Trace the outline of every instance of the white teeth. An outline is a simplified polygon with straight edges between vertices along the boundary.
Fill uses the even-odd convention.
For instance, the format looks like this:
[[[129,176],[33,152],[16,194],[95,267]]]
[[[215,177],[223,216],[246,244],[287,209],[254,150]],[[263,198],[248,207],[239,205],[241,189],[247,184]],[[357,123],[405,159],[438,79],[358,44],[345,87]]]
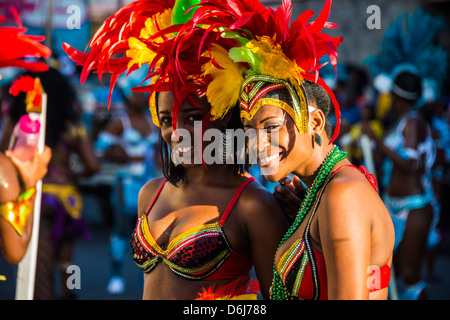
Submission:
[[[188,152],[192,150],[192,146],[187,146],[189,147],[179,147],[177,148],[178,152],[182,152],[184,153]]]
[[[278,154],[274,154],[274,155],[260,159],[260,163],[262,164],[266,164],[278,158],[279,155]]]

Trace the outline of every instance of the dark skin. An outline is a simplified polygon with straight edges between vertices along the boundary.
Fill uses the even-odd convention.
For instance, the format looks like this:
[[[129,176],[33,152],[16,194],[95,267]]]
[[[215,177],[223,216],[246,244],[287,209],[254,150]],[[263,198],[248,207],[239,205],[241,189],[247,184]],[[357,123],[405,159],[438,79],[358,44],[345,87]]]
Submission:
[[[337,173],[327,186],[313,218],[310,231],[313,245],[316,250],[323,253],[325,259],[329,299],[387,299],[387,288],[370,293],[367,284],[368,268],[373,265],[381,267],[386,264],[391,264],[394,241],[394,230],[389,214],[378,195],[363,175],[353,168],[347,167]],[[275,193],[282,201],[289,202],[294,199],[294,207],[300,201],[292,191],[297,192],[304,188],[297,178],[309,187],[315,179],[322,161],[332,148],[324,129],[325,117],[313,102],[310,104],[317,109],[310,114],[308,132],[304,134],[299,133],[292,119],[282,109],[270,105],[262,106],[251,120],[244,119],[244,129],[269,129],[272,135],[278,133],[278,142],[267,139],[258,139],[258,151],[265,150],[271,155],[279,156],[268,165],[279,169],[264,177],[270,181],[280,181],[289,174],[294,173],[294,184],[285,183],[277,188]],[[281,246],[275,258],[276,265],[282,256],[303,233],[307,223],[302,223],[292,236]],[[322,137],[322,147],[314,142],[315,132]],[[345,159],[336,164],[333,170],[344,164],[351,164]],[[311,213],[307,213],[304,222],[309,219]],[[284,194],[289,196],[284,199]]]
[[[411,210],[407,220],[403,238],[396,253],[395,259],[396,271],[406,284],[415,284],[421,280],[422,263],[425,257],[426,251],[426,243],[433,216],[431,204],[422,208]],[[382,154],[392,160],[393,166],[391,180],[386,190],[387,194],[393,197],[403,197],[418,194],[423,194],[425,191],[421,181],[421,177],[424,173],[425,154],[419,161],[412,159],[402,159],[398,154],[387,147],[382,140],[375,135],[366,123],[363,127],[365,131],[369,136],[375,142]],[[405,148],[417,149],[418,145],[425,140],[427,133],[425,120],[419,117],[408,120],[403,131],[404,143]],[[412,108],[415,102],[406,100],[392,93],[392,106],[395,120],[399,119]]]
[[[234,175],[231,166],[211,164],[207,169],[201,164],[182,164],[185,169],[185,180],[175,186],[167,182],[147,217],[149,228],[158,245],[164,249],[178,235],[197,226],[218,221],[236,191],[249,175],[248,174]],[[288,226],[285,218],[274,197],[256,182],[252,182],[244,190],[227,219],[223,227],[224,232],[233,250],[251,259],[259,281],[263,298],[268,298],[272,277],[272,267],[275,251]],[[195,299],[199,291],[214,284],[220,285],[229,283],[236,279],[210,281],[206,280],[188,280],[177,275],[164,263],[159,263],[153,271],[144,275],[144,286],[143,299]],[[158,99],[158,111],[163,140],[172,148],[179,142],[170,140],[173,132],[171,114],[173,103],[172,92],[161,92]],[[202,119],[210,107],[205,99],[195,98],[200,107],[199,109],[187,101],[182,104],[178,119],[177,128],[188,130],[193,135],[193,121]],[[150,181],[141,189],[138,202],[139,216],[143,215],[148,209],[164,179],[158,178]],[[207,127],[225,128],[227,119],[209,123]]]

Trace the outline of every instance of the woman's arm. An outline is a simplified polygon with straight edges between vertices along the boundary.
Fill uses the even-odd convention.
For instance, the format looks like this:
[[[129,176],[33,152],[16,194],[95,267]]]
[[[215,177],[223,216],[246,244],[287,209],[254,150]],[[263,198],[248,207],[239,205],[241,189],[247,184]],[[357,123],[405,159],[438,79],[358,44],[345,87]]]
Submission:
[[[357,183],[346,177],[336,178],[326,188],[322,198],[318,216],[318,221],[320,241],[326,265],[328,286],[328,296],[329,300],[340,299],[369,299],[369,289],[367,285],[368,269],[370,265],[371,249],[371,224],[370,211],[372,206],[377,205],[375,198],[376,193],[368,183]]]
[[[77,173],[77,176],[88,177],[92,176],[100,170],[100,162],[95,153],[92,142],[86,130],[83,126],[75,126],[76,134],[75,142],[77,152],[83,165],[83,170]]]
[[[368,124],[363,124],[363,130],[376,144],[382,153],[393,161],[394,165],[406,171],[420,170],[424,170],[424,160],[423,156],[417,159],[400,155],[398,152],[392,150],[385,145],[382,139],[375,135]],[[419,118],[415,117],[408,120],[404,128],[403,133],[405,143],[404,144],[404,150],[417,150],[420,143],[426,140],[426,124]]]
[[[244,201],[239,201],[239,211],[244,213],[244,218],[250,246],[250,253],[254,266],[257,277],[260,283],[261,294],[264,299],[269,299],[269,290],[272,283],[274,258],[278,246],[288,227],[288,223],[286,218],[274,196],[262,187],[255,188],[253,187],[245,191]]]
[[[28,190],[36,186],[37,181],[41,180],[45,175],[47,171],[47,166],[51,156],[51,149],[45,146],[43,154],[36,153],[31,161],[22,162],[13,156],[15,155],[9,154],[9,158],[0,153],[0,206],[5,210],[5,205],[9,204],[13,206],[17,204],[20,193]],[[29,205],[25,208],[29,214],[24,226],[20,234],[5,217],[0,218],[0,246],[2,253],[7,261],[14,264],[18,264],[25,254],[32,235],[34,199],[34,194],[24,203]],[[21,190],[19,179],[19,174],[25,189]],[[12,213],[19,214],[16,206]]]

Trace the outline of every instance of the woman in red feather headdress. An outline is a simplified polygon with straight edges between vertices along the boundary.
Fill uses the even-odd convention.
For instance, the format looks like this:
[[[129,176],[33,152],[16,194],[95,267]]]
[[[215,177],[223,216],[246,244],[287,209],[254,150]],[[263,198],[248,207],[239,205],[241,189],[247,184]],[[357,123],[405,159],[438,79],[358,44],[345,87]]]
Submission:
[[[190,30],[182,36],[187,39],[198,30],[203,30],[203,38],[219,30],[219,35],[207,44],[210,61],[203,66],[204,74],[215,78],[207,89],[208,99],[212,106],[212,117],[220,118],[239,101],[241,118],[246,130],[255,130],[257,134],[253,145],[258,150],[258,162],[266,179],[273,182],[280,181],[275,193],[287,211],[298,210],[291,226],[279,245],[275,258],[271,299],[386,299],[394,239],[393,225],[388,213],[377,192],[375,179],[362,166],[359,171],[346,159],[346,154],[331,143],[338,137],[340,118],[339,107],[333,93],[319,76],[319,58],[328,54],[332,65],[336,67],[337,49],[343,38],[333,38],[323,33],[323,29],[337,26],[327,21],[332,1],[328,0],[315,21],[309,22],[314,13],[308,9],[290,24],[291,1],[285,0],[277,10],[266,8],[257,1],[237,0],[207,0],[194,14]],[[328,113],[335,115],[336,125],[333,133],[328,117]],[[294,184],[288,184],[285,176],[294,174]],[[304,189],[303,184],[307,187],[301,198],[294,194]]]
[[[217,30],[205,35],[202,29],[191,30],[192,22],[185,12],[200,1],[143,0],[130,3],[106,20],[89,43],[90,52],[81,52],[65,44],[64,49],[71,58],[83,67],[81,78],[82,83],[91,71],[96,71],[101,79],[101,75],[106,72],[111,73],[111,91],[120,74],[133,72],[146,63],[150,68],[146,79],[152,78],[151,84],[133,90],[150,92],[150,108],[154,122],[160,129],[161,147],[164,177],[150,180],[141,190],[138,196],[138,220],[132,238],[133,259],[144,273],[143,299],[216,299],[255,298],[260,288],[262,297],[268,297],[272,274],[272,263],[277,244],[287,228],[287,222],[274,197],[259,185],[248,173],[243,163],[226,164],[224,156],[228,154],[233,160],[238,150],[232,151],[227,141],[220,141],[216,154],[221,161],[210,163],[202,155],[211,142],[203,143],[204,132],[209,129],[224,133],[226,129],[242,128],[237,108],[226,112],[222,118],[213,117],[207,91],[214,77],[203,75],[202,66],[209,61],[207,48],[199,53],[199,48],[217,36]],[[253,265],[260,284],[249,278],[249,273]],[[183,132],[194,138],[187,144],[187,136]]]

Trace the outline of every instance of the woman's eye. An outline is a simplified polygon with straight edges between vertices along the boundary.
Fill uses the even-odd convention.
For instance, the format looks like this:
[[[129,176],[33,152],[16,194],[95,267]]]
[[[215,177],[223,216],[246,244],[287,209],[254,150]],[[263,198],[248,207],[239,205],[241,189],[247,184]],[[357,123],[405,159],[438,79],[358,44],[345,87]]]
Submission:
[[[199,121],[203,120],[203,117],[200,115],[189,115],[187,118],[188,121]]]
[[[283,126],[279,124],[269,124],[264,127],[264,131],[265,130],[268,132],[270,132],[278,130]]]
[[[160,120],[161,123],[164,124],[171,124],[172,122],[172,117],[162,117]]]

